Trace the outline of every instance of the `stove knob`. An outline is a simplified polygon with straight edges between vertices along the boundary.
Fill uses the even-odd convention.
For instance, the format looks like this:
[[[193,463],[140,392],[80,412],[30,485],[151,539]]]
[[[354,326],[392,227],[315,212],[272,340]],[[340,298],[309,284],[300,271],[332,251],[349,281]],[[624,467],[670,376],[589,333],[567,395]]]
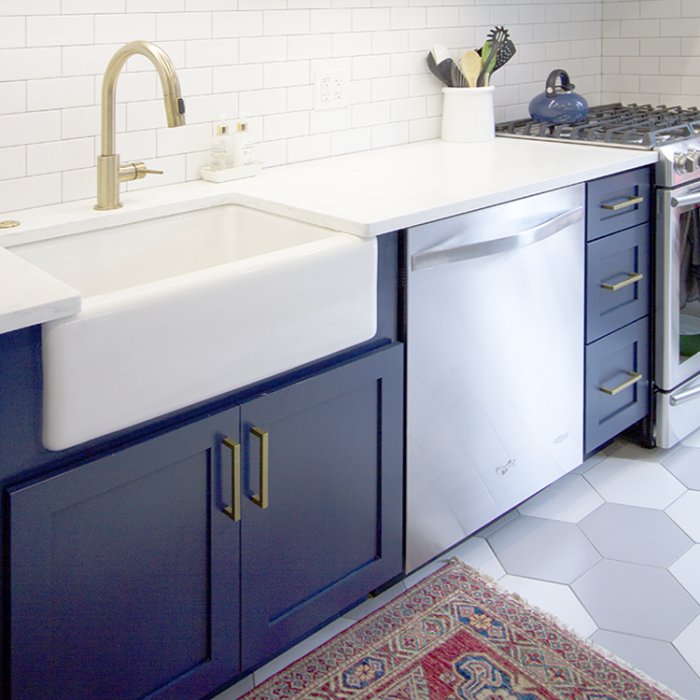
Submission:
[[[686,172],[692,172],[696,170],[700,169],[700,150],[696,149],[690,149],[687,154],[688,158],[692,164],[692,167]]]
[[[681,175],[693,172],[697,165],[697,161],[693,160],[689,153],[676,153],[674,159],[674,170]]]

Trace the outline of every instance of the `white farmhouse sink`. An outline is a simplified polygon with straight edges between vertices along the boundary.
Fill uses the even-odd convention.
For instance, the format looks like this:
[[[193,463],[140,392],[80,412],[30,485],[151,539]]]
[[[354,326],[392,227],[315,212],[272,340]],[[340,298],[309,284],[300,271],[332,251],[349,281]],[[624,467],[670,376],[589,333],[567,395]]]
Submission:
[[[43,442],[49,450],[60,450],[167,413],[297,367],[372,337],[376,331],[376,239],[364,239],[240,206],[227,205],[13,247],[9,250],[80,291],[84,300],[81,313],[43,326],[44,402]]]

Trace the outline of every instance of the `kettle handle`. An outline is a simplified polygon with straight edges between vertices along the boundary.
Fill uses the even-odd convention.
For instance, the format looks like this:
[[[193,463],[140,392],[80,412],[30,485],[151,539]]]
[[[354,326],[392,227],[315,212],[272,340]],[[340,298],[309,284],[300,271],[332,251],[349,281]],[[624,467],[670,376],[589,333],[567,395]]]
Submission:
[[[547,79],[545,94],[548,98],[552,98],[556,96],[556,82],[558,78],[561,78],[561,89],[565,92],[569,92],[574,90],[575,86],[570,80],[567,72],[562,69],[556,69],[551,71]]]

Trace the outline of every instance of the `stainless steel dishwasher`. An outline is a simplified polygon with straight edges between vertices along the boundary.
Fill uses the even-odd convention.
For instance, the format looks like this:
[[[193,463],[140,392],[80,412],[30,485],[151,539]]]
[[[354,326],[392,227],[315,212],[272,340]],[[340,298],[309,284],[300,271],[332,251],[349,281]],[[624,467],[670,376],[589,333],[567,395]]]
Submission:
[[[414,570],[579,465],[583,457],[584,290],[584,218],[585,186],[576,185],[411,228],[407,235],[407,529],[406,571]]]

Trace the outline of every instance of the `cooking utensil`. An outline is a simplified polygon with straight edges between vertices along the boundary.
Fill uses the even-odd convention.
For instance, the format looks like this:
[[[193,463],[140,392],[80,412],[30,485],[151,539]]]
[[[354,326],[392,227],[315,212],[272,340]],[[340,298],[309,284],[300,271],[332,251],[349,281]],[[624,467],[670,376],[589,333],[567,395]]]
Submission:
[[[467,80],[460,67],[456,62],[452,62],[451,71],[451,75],[453,86],[454,88],[463,87],[469,87]]]
[[[575,85],[571,83],[567,72],[562,69],[554,69],[547,78],[545,92],[538,95],[532,99],[529,105],[529,111],[532,118],[537,121],[547,122],[556,124],[573,123],[583,121],[588,113],[588,103],[583,97],[574,92]],[[562,84],[555,85],[558,78]]]
[[[428,66],[432,73],[448,87],[453,87],[452,76],[452,68],[453,62],[446,47],[442,45],[435,45],[428,54],[427,59]]]
[[[516,52],[516,48],[511,39],[507,39],[502,45],[497,54],[495,63],[490,73],[492,74],[510,60]]]
[[[482,87],[488,85],[489,81],[489,76],[495,66],[498,54],[502,47],[509,38],[509,32],[502,26],[497,26],[489,32],[486,41],[482,49],[482,67],[477,80],[477,86]]]
[[[469,87],[476,87],[478,78],[482,65],[482,60],[480,55],[474,50],[468,50],[462,55],[461,64],[462,72],[467,82]]]

